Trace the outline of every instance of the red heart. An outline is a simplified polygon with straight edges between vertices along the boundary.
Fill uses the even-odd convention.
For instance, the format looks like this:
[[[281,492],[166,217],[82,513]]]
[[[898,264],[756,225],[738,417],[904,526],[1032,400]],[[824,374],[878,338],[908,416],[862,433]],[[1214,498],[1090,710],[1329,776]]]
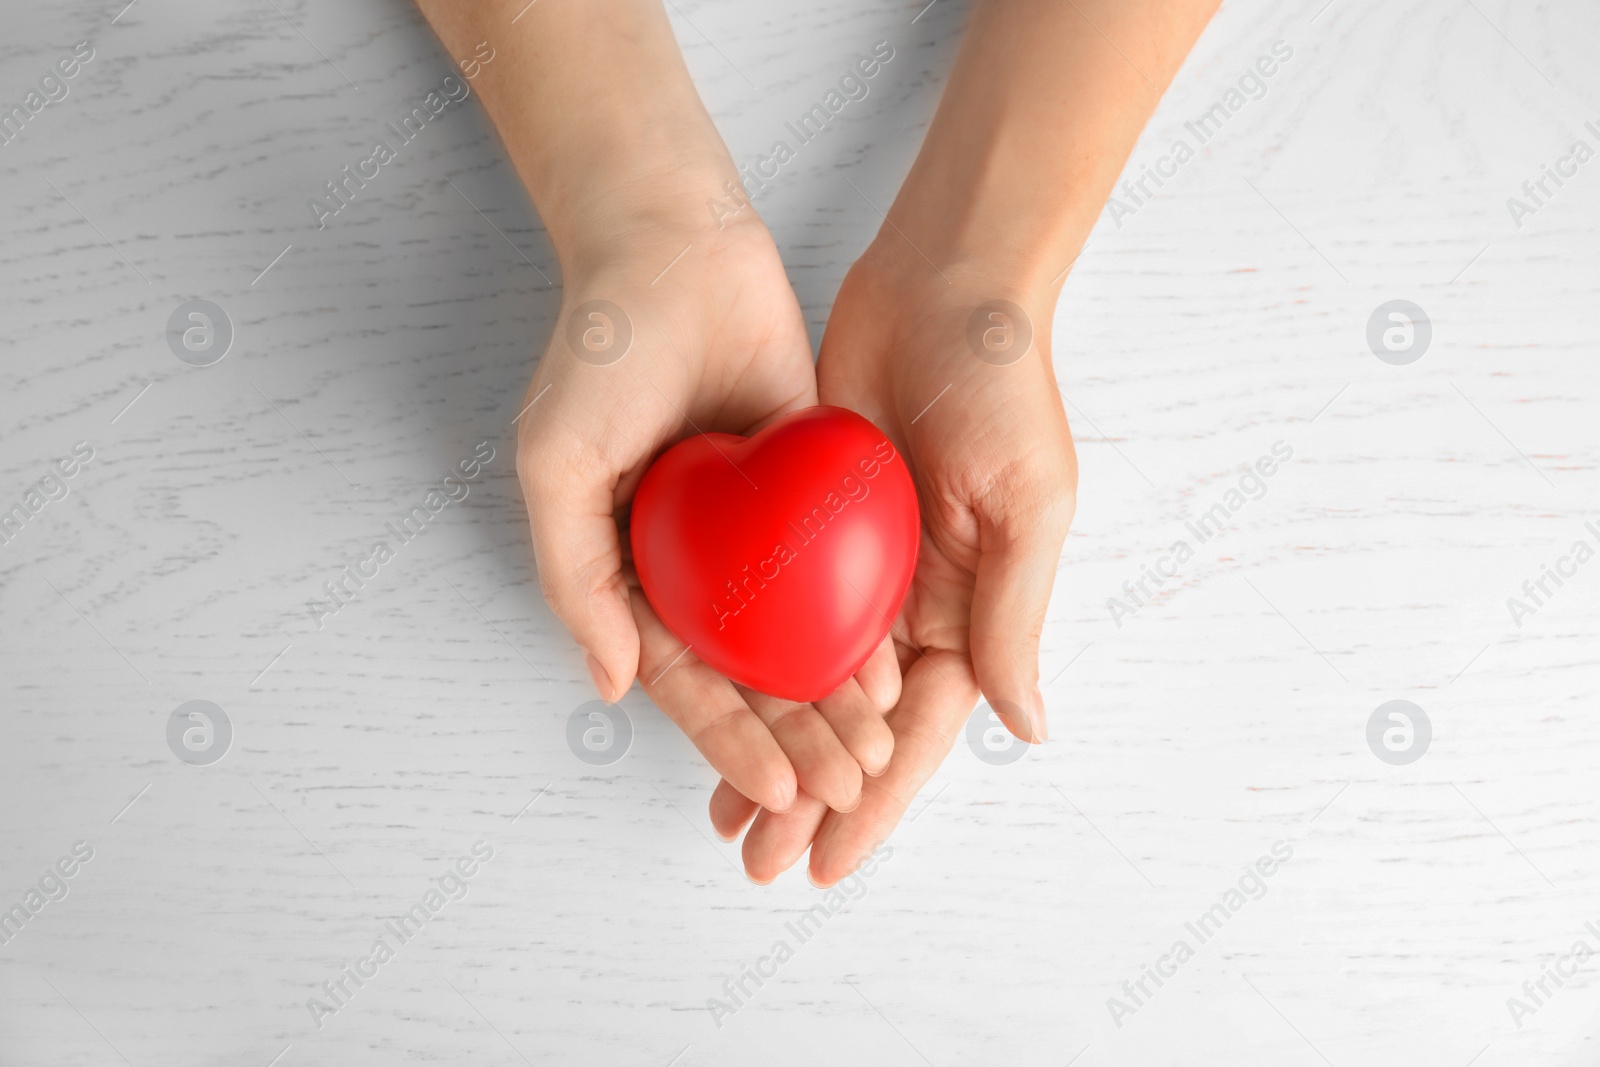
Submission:
[[[861,667],[886,634],[910,586],[919,545],[919,512],[914,485],[902,458],[882,432],[858,414],[834,407],[814,407],[788,415],[749,438],[717,432],[681,440],[657,459],[645,475],[634,498],[630,524],[633,556],[643,590],[664,624],[704,662],[733,681],[766,694],[797,701],[814,701],[831,693]]]

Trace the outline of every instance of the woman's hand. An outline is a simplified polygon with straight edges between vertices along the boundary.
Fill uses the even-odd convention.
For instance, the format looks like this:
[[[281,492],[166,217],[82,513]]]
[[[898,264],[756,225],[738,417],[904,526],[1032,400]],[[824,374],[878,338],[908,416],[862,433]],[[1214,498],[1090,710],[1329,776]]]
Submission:
[[[817,401],[813,365],[802,317],[770,236],[738,188],[736,169],[691,83],[660,0],[531,5],[522,0],[418,0],[451,54],[468,55],[487,41],[497,54],[472,80],[539,212],[562,268],[563,298],[555,329],[518,418],[518,471],[525,493],[542,587],[551,606],[585,649],[600,696],[616,701],[637,678],[726,779],[773,810],[788,809],[800,788],[841,811],[858,804],[863,771],[881,771],[893,744],[881,714],[898,697],[898,673],[887,645],[857,676],[813,707],[742,692],[669,634],[634,583],[626,552],[627,507],[650,459],[678,438],[700,431],[750,432],[774,418]]]
[[[745,840],[745,864],[759,881],[776,875],[811,845],[812,879],[828,885],[847,874],[891,829],[949,749],[980,688],[1014,734],[1042,741],[1046,718],[1037,685],[1038,638],[1062,542],[1074,509],[1077,466],[1050,360],[1050,330],[1061,282],[1080,251],[1149,114],[1214,9],[1218,0],[1008,0],[974,5],[954,68],[921,150],[875,241],[846,277],[830,318],[818,368],[821,400],[858,410],[895,438],[917,480],[925,530],[916,578],[893,632],[905,687],[889,719],[896,743],[885,775],[865,783],[862,804],[850,814],[830,813],[806,796],[787,813],[762,812]],[[756,813],[752,800],[724,781],[712,798],[713,823],[726,836]]]
[[[745,691],[710,669],[665,628],[637,586],[626,548],[627,508],[650,461],[665,447],[688,434],[712,430],[748,434],[785,413],[816,404],[814,371],[802,317],[772,241],[748,207],[742,218],[719,229],[710,221],[613,216],[596,225],[610,237],[585,244],[586,253],[566,274],[560,317],[525,398],[527,409],[519,421],[517,466],[526,497],[541,585],[550,605],[584,649],[601,697],[614,702],[637,677],[655,703],[674,719],[716,769],[767,808],[787,810],[799,788],[837,810],[852,810],[860,798],[862,769],[879,773],[888,761],[893,739],[881,716],[897,695],[899,678],[887,646],[859,675],[813,707]]]
[[[850,813],[828,812],[825,805],[805,794],[789,812],[761,812],[745,840],[745,860],[751,877],[765,882],[790,865],[813,843],[809,870],[814,881],[829,885],[849,872],[899,821],[913,797],[949,752],[981,690],[1015,735],[1035,743],[1046,737],[1044,702],[1038,687],[1038,643],[1059,557],[1075,506],[1076,458],[1048,352],[1053,291],[1034,289],[978,265],[934,271],[892,233],[875,244],[847,275],[829,321],[818,369],[821,401],[856,410],[885,430],[905,456],[918,488],[924,526],[916,576],[891,633],[905,681],[901,698],[887,719],[894,734],[894,754],[886,773],[864,783],[861,805]],[[729,837],[755,813],[753,799],[726,781],[714,796],[711,815],[718,832]]]
[[[604,234],[627,236],[585,245],[602,250],[566,274],[560,317],[523,403],[529,406],[518,423],[517,470],[524,489],[543,595],[583,648],[599,695],[613,702],[637,680],[722,775],[768,809],[788,809],[800,788],[829,807],[849,812],[861,798],[862,770],[882,772],[894,743],[882,716],[899,694],[899,676],[887,645],[860,673],[813,707],[746,691],[717,674],[668,632],[642,593],[626,550],[627,508],[650,461],[667,445],[704,429],[749,434],[785,413],[816,404],[816,381],[800,310],[766,228],[752,214],[726,227],[638,218],[603,221]]]

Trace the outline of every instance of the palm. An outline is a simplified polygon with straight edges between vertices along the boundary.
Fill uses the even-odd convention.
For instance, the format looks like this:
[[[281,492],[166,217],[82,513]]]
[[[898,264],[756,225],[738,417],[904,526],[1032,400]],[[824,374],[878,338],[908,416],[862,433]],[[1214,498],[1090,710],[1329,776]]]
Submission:
[[[1010,510],[1020,510],[1034,472],[1072,457],[1072,445],[1047,355],[1048,336],[1035,336],[1034,344],[1045,357],[1000,367],[977,358],[967,344],[967,319],[980,297],[941,291],[943,283],[930,287],[931,297],[907,302],[887,296],[870,270],[858,265],[844,283],[832,314],[818,366],[819,400],[859,411],[882,426],[905,452],[918,485],[924,527],[917,573],[895,628],[895,640],[912,656],[939,649],[970,660],[973,603],[985,555]],[[916,309],[894,318],[882,310],[898,305]],[[1043,418],[1030,417],[1030,409],[1042,409]]]
[[[565,294],[564,325],[582,308],[579,325],[558,330],[530,388],[533,397],[549,386],[578,394],[561,411],[578,438],[601,448],[603,464],[620,475],[618,505],[627,502],[647,461],[663,446],[698,429],[743,432],[778,413],[811,402],[814,388],[803,321],[775,252],[764,236],[727,240],[708,250],[690,249],[661,276],[651,277],[656,261],[605,268],[584,277]],[[619,322],[609,308],[589,311],[601,302],[621,311]],[[670,263],[672,252],[663,253],[659,263]],[[628,337],[626,353],[615,350]]]
[[[642,593],[628,560],[627,511],[650,460],[674,440],[703,430],[748,433],[784,413],[816,403],[815,377],[802,317],[770,238],[755,223],[673,248],[670,241],[570,273],[558,326],[529,391],[529,418],[522,423],[519,458],[546,598],[585,648],[598,690],[614,700],[637,678],[655,703],[684,730],[712,765],[767,808],[788,808],[799,788],[840,809],[856,805],[863,773],[885,765],[894,740],[881,715],[898,693],[898,675],[887,647],[839,690],[813,705],[800,705],[740,689],[706,665],[665,627]]]
[[[1075,475],[1071,441],[1047,356],[1048,330],[1038,331],[1026,358],[1002,367],[976,357],[965,338],[971,309],[984,302],[980,288],[947,286],[937,278],[908,287],[862,263],[851,270],[834,305],[817,370],[820,401],[857,410],[885,430],[905,455],[918,487],[923,533],[916,576],[891,630],[904,676],[901,700],[887,717],[896,739],[887,772],[864,783],[861,805],[846,814],[806,802],[781,815],[761,813],[746,842],[746,857],[759,856],[767,870],[784,868],[810,844],[812,877],[835,882],[891,832],[913,798],[947,755],[978,695],[980,680],[997,710],[1021,709],[1020,677],[1031,687],[1037,679],[1037,639],[1044,606],[1018,594],[1018,582],[1048,589],[1070,512]],[[724,794],[713,813],[739,812],[738,805]],[[1006,714],[1013,731],[1028,737],[1025,720]]]

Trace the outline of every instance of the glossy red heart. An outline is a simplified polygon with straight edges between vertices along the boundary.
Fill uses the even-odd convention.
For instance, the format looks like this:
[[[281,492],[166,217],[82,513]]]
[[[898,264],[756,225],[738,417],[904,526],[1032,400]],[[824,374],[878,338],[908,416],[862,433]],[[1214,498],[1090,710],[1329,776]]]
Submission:
[[[633,556],[643,590],[663,623],[703,661],[732,680],[763,693],[797,701],[813,701],[828,695],[858,670],[885,636],[910,586],[919,545],[919,512],[914,485],[902,457],[881,431],[861,416],[840,408],[814,407],[788,415],[749,438],[716,432],[688,438],[663,453],[645,474],[633,501],[630,525]]]

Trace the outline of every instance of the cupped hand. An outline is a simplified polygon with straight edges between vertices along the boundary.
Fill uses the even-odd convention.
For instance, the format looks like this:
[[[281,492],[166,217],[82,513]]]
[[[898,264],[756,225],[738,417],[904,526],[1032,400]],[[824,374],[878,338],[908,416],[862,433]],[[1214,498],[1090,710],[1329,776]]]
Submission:
[[[935,269],[903,249],[884,249],[881,238],[845,277],[830,318],[817,367],[821,402],[854,409],[885,430],[905,456],[918,488],[924,529],[915,579],[891,632],[904,681],[900,697],[887,719],[894,736],[893,754],[885,773],[864,782],[860,805],[844,814],[803,792],[786,813],[767,809],[730,779],[720,784],[711,802],[712,823],[726,839],[756,816],[744,840],[744,859],[751,878],[766,882],[794,863],[809,845],[811,880],[828,886],[850,872],[891,831],[957,739],[980,691],[1017,737],[1034,743],[1046,739],[1045,706],[1038,685],[1038,643],[1060,553],[1075,507],[1076,457],[1048,351],[1055,289],[1018,286],[977,267]]]
[[[787,412],[817,403],[814,370],[802,317],[770,236],[747,206],[744,217],[720,226],[647,216],[596,219],[595,232],[606,234],[567,265],[560,316],[518,416],[517,469],[526,499],[541,586],[547,602],[585,650],[590,672],[602,698],[614,702],[638,679],[654,702],[674,720],[720,774],[767,809],[786,810],[801,789],[827,806],[848,811],[859,802],[863,770],[881,772],[894,743],[881,715],[898,697],[899,677],[887,645],[863,671],[814,706],[748,693],[708,667],[669,633],[640,591],[625,549],[627,510],[643,474],[658,451],[687,434],[716,430],[747,434]]]

